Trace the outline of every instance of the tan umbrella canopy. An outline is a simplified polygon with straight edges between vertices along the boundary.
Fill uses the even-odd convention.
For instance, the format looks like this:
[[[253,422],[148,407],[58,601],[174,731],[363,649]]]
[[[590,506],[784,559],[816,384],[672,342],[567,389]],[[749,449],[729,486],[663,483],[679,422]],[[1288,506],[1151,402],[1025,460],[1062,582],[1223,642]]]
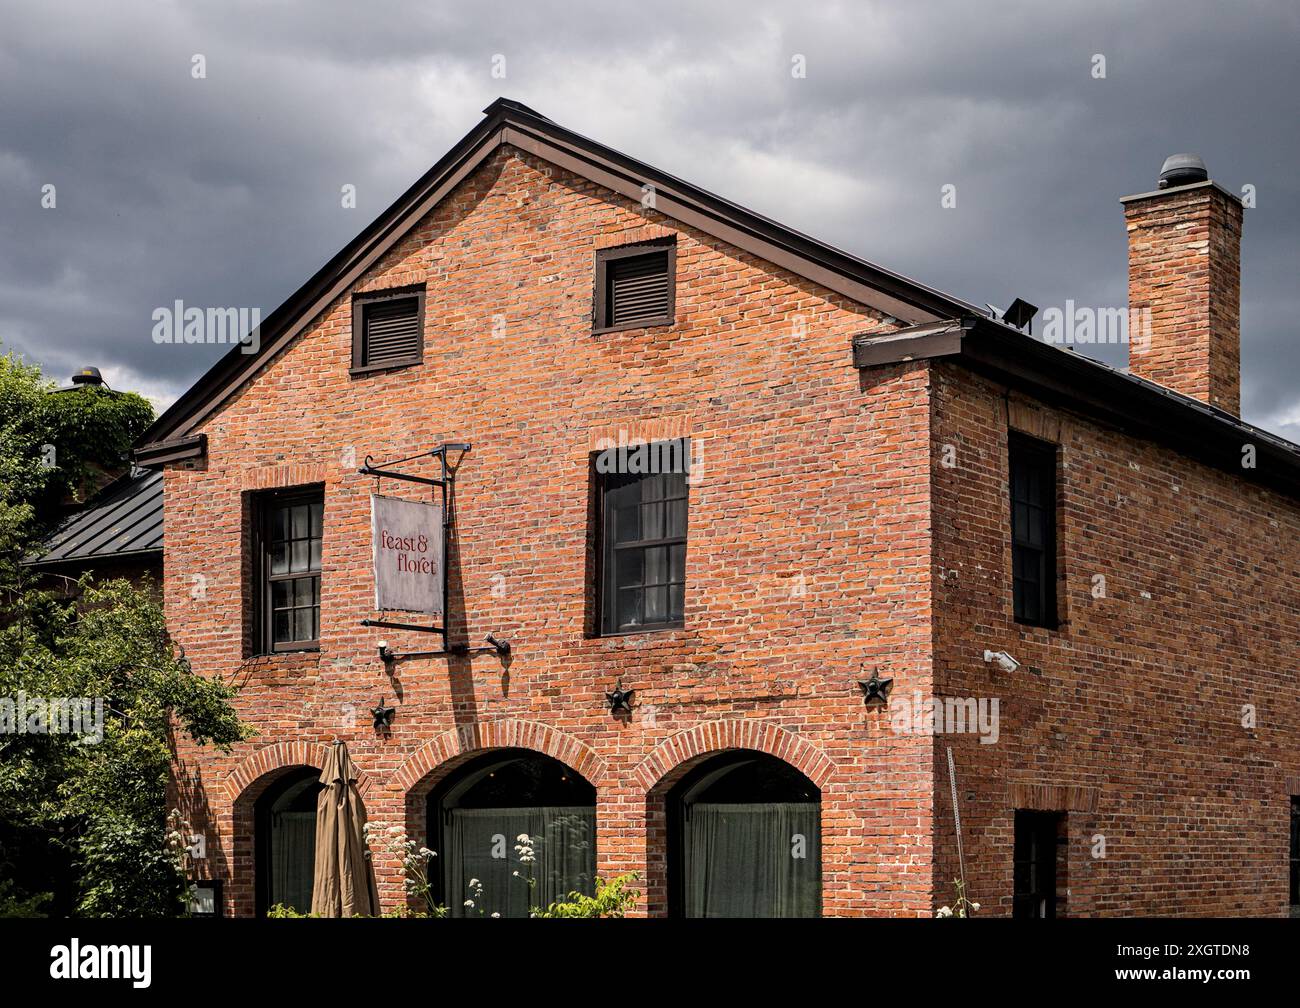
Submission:
[[[378,916],[379,912],[377,891],[363,836],[365,814],[356,786],[358,771],[349,756],[345,742],[337,741],[331,748],[320,778],[324,786],[318,798],[312,913],[322,917]]]

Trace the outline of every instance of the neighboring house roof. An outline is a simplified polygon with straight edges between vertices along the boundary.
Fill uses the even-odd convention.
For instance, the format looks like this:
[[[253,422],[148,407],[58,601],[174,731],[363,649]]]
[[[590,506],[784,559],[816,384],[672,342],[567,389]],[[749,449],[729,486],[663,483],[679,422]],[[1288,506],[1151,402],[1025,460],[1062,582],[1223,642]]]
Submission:
[[[656,211],[894,318],[905,327],[899,334],[860,336],[853,349],[859,367],[925,357],[949,357],[970,368],[1158,442],[1235,474],[1300,496],[1300,447],[1195,400],[1069,351],[1039,341],[988,316],[984,310],[823,243],[568,130],[518,102],[499,97],[485,111],[485,119],[452,148],[438,163],[261,324],[256,353],[236,345],[143,434],[134,456],[139,464],[155,466],[203,455],[207,447],[201,424],[367,271],[447,195],[504,144],[509,144],[638,202],[646,185],[654,186]],[[1242,445],[1256,444],[1261,460],[1254,470],[1241,467]]]
[[[163,548],[163,480],[161,471],[136,470],[108,485],[81,510],[70,516],[46,539],[40,554],[24,561],[28,566],[43,567],[68,563],[87,563],[160,552]]]

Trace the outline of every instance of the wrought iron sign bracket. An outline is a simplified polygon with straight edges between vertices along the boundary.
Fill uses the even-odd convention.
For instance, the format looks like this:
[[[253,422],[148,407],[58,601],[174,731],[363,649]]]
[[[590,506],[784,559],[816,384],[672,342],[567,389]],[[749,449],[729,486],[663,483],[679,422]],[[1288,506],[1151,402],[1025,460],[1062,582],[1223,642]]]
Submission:
[[[472,448],[472,444],[456,442],[442,444],[429,451],[404,458],[376,464],[370,455],[366,455],[365,464],[357,471],[363,475],[415,483],[428,486],[440,492],[443,518],[442,580],[443,626],[425,626],[416,624],[367,619],[361,621],[362,626],[415,632],[440,634],[443,639],[442,651],[422,652],[418,654],[431,656],[458,653],[450,648],[446,623],[448,567],[448,545],[449,531],[454,523],[454,489],[455,470],[463,458]],[[441,478],[422,477],[389,468],[426,457],[438,457],[441,467]],[[448,452],[459,452],[455,467],[448,464]],[[395,655],[389,650],[390,659],[386,659],[386,665]]]

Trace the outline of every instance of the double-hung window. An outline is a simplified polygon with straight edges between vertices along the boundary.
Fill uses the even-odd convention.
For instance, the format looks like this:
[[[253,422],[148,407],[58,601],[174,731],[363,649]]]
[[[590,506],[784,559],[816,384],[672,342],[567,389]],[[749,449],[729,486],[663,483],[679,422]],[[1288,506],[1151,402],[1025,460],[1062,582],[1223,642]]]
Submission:
[[[1013,597],[1014,617],[1017,623],[1052,628],[1058,625],[1056,589],[1057,582],[1056,545],[1057,449],[1055,445],[1012,431],[1009,437],[1009,472],[1011,511]]]
[[[258,498],[257,613],[257,637],[261,653],[316,649],[319,645],[323,516],[323,490],[270,494]]]
[[[612,449],[596,459],[601,491],[601,633],[614,634],[678,627],[683,623],[688,492],[687,475],[689,445],[684,441],[660,442],[627,449]]]

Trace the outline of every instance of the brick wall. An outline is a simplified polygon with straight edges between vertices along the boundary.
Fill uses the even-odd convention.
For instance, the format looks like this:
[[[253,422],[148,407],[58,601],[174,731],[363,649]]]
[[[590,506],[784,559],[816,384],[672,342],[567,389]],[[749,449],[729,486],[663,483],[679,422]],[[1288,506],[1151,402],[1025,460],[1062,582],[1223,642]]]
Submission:
[[[350,379],[351,299],[343,296],[205,425],[210,454],[200,467],[170,466],[166,478],[166,601],[169,623],[199,672],[237,679],[240,711],[259,734],[227,756],[181,742],[176,784],[235,913],[252,912],[251,802],[286,766],[317,765],[329,740],[344,738],[362,772],[369,818],[424,836],[424,796],[468,751],[521,744],[564,759],[598,788],[599,872],[641,871],[651,915],[664,911],[663,791],[705,753],[742,746],[785,757],[822,787],[825,914],[918,914],[931,908],[932,740],[892,734],[883,713],[864,709],[854,681],[876,669],[900,690],[931,690],[929,369],[918,363],[859,373],[851,364],[850,337],[885,326],[872,312],[506,147],[441,204],[356,286],[358,291],[427,284],[424,365]],[[685,628],[609,639],[586,635],[590,457],[600,439],[619,436],[689,436],[701,444],[703,468],[690,489]],[[391,683],[375,653],[381,637],[399,651],[428,649],[435,638],[358,627],[372,612],[368,498],[376,483],[355,471],[368,454],[378,461],[412,455],[446,439],[474,443],[456,482],[458,523],[449,558],[452,638],[476,644],[491,631],[515,646],[507,667],[494,657],[401,661]],[[246,604],[248,494],[260,489],[321,482],[326,492],[320,653],[249,659]],[[592,336],[590,323],[594,250],[667,233],[677,235],[677,326]],[[617,679],[637,691],[634,717],[618,721],[601,703]],[[398,704],[391,735],[376,736],[365,709],[384,696]],[[377,865],[385,906],[402,901],[396,864]]]
[[[970,734],[936,739],[937,760],[954,748],[971,898],[996,912],[1010,912],[1013,808],[1068,811],[1069,915],[1148,914],[1217,915],[1283,913],[1287,902],[1289,798],[1300,782],[1300,704],[1295,693],[1300,523],[1296,502],[1071,414],[1056,412],[946,364],[934,369],[935,683],[939,695],[1000,698],[1000,741],[987,746]],[[1060,444],[1060,630],[1052,631],[1015,625],[1011,610],[1006,440],[1008,426]],[[946,767],[936,778],[936,887],[949,894],[957,868]],[[1008,651],[1023,664],[1008,674],[981,660],[985,648]],[[1242,727],[1244,706],[1255,708],[1255,728]],[[955,447],[955,467],[943,466],[944,445]]]

